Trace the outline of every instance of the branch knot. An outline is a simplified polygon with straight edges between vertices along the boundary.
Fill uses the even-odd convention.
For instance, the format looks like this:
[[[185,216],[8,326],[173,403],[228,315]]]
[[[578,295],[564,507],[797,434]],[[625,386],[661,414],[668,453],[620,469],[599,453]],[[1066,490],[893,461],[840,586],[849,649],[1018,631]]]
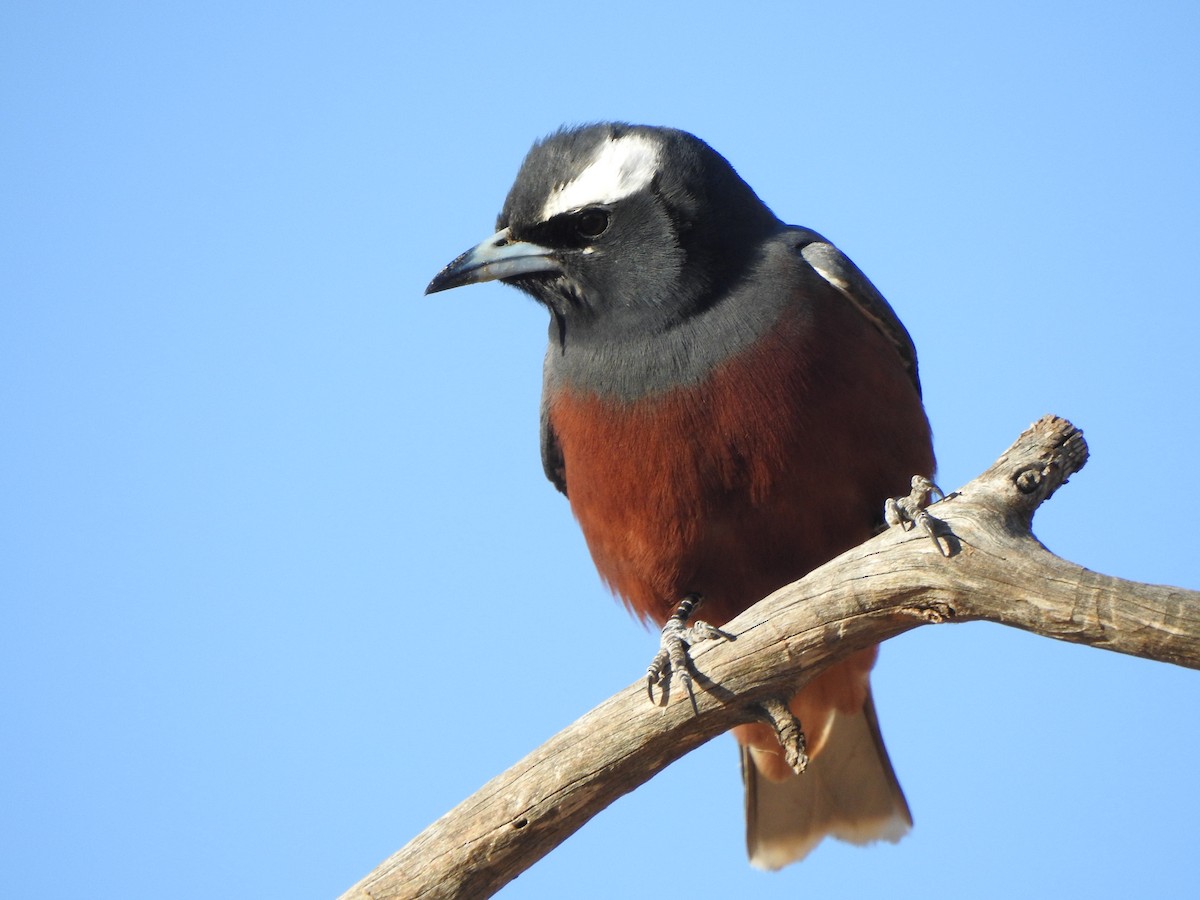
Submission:
[[[1037,490],[1041,483],[1043,475],[1041,464],[1031,464],[1017,471],[1013,478],[1014,483],[1020,493],[1029,494]]]

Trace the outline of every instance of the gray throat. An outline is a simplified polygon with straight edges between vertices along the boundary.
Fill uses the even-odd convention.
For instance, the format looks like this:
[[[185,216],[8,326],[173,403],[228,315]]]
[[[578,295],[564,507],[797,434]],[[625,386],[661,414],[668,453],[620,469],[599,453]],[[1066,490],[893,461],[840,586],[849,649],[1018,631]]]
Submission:
[[[720,302],[693,314],[664,330],[603,338],[594,336],[574,337],[569,330],[561,337],[556,323],[551,321],[545,365],[546,386],[561,387],[626,402],[701,382],[721,363],[753,344],[777,323],[789,300],[789,291],[763,291],[761,286],[751,291],[745,283]]]

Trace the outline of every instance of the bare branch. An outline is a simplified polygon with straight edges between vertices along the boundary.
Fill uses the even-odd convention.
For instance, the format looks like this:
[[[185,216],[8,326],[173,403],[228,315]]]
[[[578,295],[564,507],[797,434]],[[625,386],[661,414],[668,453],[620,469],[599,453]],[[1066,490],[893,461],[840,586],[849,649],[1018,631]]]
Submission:
[[[694,647],[696,708],[677,690],[659,707],[648,702],[641,679],[574,723],[434,823],[345,894],[343,899],[487,897],[533,864],[603,808],[697,746],[737,724],[762,717],[764,705],[787,695],[847,654],[926,623],[978,620],[994,621],[1055,638],[1200,669],[1200,592],[1130,582],[1096,573],[1053,556],[1029,531],[1034,510],[1086,462],[1087,448],[1080,432],[1064,420],[1047,416],[1034,425],[982,475],[933,508],[935,541],[926,530],[893,528],[768,597],[724,627],[733,639]]]

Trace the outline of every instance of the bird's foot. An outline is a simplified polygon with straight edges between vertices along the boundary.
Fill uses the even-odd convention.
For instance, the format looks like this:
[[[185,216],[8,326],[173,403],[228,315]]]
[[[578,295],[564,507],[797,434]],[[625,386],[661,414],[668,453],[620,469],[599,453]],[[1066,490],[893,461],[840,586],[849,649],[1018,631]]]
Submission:
[[[664,699],[668,696],[672,676],[676,675],[687,691],[694,708],[696,704],[690,671],[691,663],[688,647],[705,640],[729,638],[726,633],[703,621],[695,621],[689,627],[688,622],[703,600],[699,594],[690,594],[682,600],[674,614],[668,619],[661,632],[659,649],[647,670],[647,688],[650,699],[654,701],[654,688],[657,684],[662,690]]]
[[[942,523],[928,513],[926,508],[932,503],[935,496],[939,499],[946,499],[947,495],[928,477],[914,474],[911,481],[911,490],[907,496],[886,499],[884,515],[887,524],[892,527],[899,526],[906,531],[918,527],[931,538],[941,554],[948,557],[952,554],[948,541],[944,544],[938,537],[943,533]]]
[[[773,726],[778,740],[783,749],[788,766],[797,774],[803,773],[807,767],[809,760],[804,732],[801,723],[785,702],[776,698],[771,698],[760,704],[765,720]]]

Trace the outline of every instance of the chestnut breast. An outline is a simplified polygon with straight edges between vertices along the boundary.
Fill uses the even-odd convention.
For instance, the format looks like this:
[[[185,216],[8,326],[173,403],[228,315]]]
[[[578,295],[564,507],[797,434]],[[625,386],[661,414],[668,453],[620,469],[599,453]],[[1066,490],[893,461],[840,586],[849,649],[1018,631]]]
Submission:
[[[566,382],[547,383],[546,411],[560,450],[570,500],[600,574],[636,613],[661,625],[686,593],[699,592],[705,597],[704,618],[719,625],[773,591],[870,536],[881,521],[884,499],[906,493],[912,474],[933,474],[934,463],[929,428],[917,389],[894,348],[872,324],[831,289],[786,311],[756,340],[714,366],[705,378],[630,400],[583,389]]]

